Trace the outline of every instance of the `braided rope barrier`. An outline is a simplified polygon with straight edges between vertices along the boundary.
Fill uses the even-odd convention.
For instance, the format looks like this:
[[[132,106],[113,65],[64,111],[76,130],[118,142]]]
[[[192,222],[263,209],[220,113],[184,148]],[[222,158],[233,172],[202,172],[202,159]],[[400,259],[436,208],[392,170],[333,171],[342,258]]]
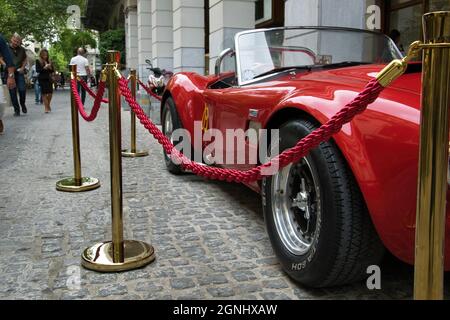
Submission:
[[[366,86],[361,93],[346,105],[327,122],[312,132],[307,136],[297,142],[295,146],[286,150],[266,163],[245,171],[206,166],[192,161],[177,150],[170,141],[145,114],[141,107],[132,96],[125,78],[120,77],[118,81],[121,94],[129,104],[136,116],[144,126],[163,147],[165,151],[171,158],[179,163],[183,169],[188,170],[199,176],[206,178],[230,182],[247,183],[261,179],[270,174],[262,174],[271,171],[269,167],[275,166],[280,170],[289,164],[297,162],[315,148],[321,143],[327,140],[340,131],[343,125],[349,122],[357,115],[365,111],[368,106],[376,100],[384,88],[377,79],[372,79]]]
[[[159,101],[163,100],[161,99],[163,98],[159,96],[153,92],[152,93],[152,89],[145,85],[141,80],[137,79],[138,82],[141,87],[151,96]]]
[[[82,117],[85,121],[90,122],[96,119],[99,110],[102,102],[102,98],[105,91],[106,83],[103,81],[100,82],[97,94],[96,93],[94,104],[89,115],[87,113],[79,95],[77,88],[77,79],[71,79],[71,89],[79,112]]]
[[[96,99],[98,94],[98,91],[97,93],[93,92],[93,91],[83,79],[79,78],[78,81],[81,85],[92,98]],[[104,103],[108,103],[108,99],[104,98],[102,98],[101,102]],[[105,82],[101,81],[100,80],[99,86],[103,83]],[[103,96],[103,95],[104,94],[100,95]]]

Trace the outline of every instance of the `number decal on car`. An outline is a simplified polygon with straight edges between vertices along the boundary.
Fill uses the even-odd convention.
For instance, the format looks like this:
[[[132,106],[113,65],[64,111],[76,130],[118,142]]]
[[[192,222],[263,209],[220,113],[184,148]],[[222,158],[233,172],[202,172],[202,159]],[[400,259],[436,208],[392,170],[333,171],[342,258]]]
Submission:
[[[202,121],[202,131],[203,133],[207,131],[209,127],[209,109],[207,104],[205,104],[205,107],[203,112]]]

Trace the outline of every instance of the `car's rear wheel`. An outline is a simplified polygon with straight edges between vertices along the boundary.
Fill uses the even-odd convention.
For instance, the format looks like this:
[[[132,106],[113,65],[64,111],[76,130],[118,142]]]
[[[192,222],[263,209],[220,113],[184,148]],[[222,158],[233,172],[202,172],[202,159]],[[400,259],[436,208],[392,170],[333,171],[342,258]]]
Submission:
[[[268,233],[274,250],[286,272],[297,281],[308,286],[317,287],[340,285],[360,280],[367,276],[367,267],[379,263],[382,257],[384,249],[374,228],[361,193],[352,174],[339,150],[331,140],[323,143],[300,161],[284,168],[274,175],[263,180],[262,191],[264,214]],[[317,127],[314,123],[307,120],[291,120],[280,126],[280,152],[295,145],[297,141],[307,135]]]
[[[173,138],[173,132],[178,129],[182,129],[182,125],[180,120],[172,97],[168,97],[165,101],[163,106],[161,122],[162,122],[162,131],[165,136],[172,142],[172,144],[176,145],[181,141],[175,141]],[[176,174],[181,174],[183,171],[180,165],[175,164],[167,153],[163,150],[164,157],[166,166],[169,172]]]

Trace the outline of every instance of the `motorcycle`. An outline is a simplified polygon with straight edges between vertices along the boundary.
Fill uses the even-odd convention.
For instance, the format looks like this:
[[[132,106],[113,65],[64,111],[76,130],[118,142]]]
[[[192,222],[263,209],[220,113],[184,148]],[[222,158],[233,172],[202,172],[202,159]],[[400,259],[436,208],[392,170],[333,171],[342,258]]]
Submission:
[[[151,67],[147,68],[147,69],[151,71],[151,72],[148,78],[148,84],[152,91],[154,93],[161,96],[164,91],[166,85],[169,80],[173,75],[173,72],[158,68],[159,67],[153,67],[152,62],[148,59],[144,61]]]

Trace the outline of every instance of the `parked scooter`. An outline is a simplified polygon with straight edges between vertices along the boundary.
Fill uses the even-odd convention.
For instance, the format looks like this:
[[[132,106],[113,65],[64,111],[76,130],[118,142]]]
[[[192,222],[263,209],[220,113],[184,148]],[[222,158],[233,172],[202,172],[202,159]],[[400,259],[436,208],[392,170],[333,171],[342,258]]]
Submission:
[[[164,91],[166,85],[170,78],[173,76],[173,72],[165,70],[166,69],[161,69],[157,67],[154,68],[150,60],[149,61],[148,59],[144,61],[151,67],[147,68],[147,69],[151,71],[151,72],[148,79],[148,84],[151,89],[152,87],[152,92],[158,95],[162,95]]]

